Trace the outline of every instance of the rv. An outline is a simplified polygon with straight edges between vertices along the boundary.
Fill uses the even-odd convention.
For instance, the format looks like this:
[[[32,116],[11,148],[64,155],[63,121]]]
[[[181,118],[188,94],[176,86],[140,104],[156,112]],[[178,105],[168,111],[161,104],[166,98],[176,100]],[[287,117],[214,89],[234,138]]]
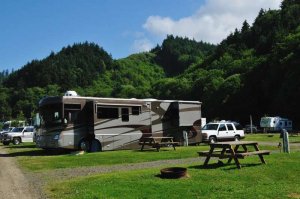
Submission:
[[[134,149],[139,148],[139,142],[143,141],[143,138],[153,136],[173,136],[174,140],[183,144],[183,131],[188,132],[189,143],[197,144],[201,142],[201,102],[197,101],[159,100],[153,99],[131,99],[84,97],[71,95],[67,95],[59,97],[47,97],[40,100],[39,105],[39,112],[40,122],[36,137],[36,146],[45,149],[55,149],[59,148],[92,151],[127,149]]]
[[[291,130],[292,130],[292,121],[288,119],[279,117],[278,116],[276,117],[262,117],[260,123],[260,127],[264,128],[265,131],[272,132],[281,131],[282,129]]]

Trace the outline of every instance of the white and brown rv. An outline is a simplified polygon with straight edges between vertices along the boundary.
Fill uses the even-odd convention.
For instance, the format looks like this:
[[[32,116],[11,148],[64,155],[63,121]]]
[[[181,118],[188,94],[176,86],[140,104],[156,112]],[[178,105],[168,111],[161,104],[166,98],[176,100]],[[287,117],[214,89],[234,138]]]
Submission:
[[[196,144],[201,142],[201,102],[197,101],[159,100],[153,99],[136,99],[104,98],[72,96],[47,97],[40,100],[39,105],[39,110],[40,122],[36,137],[36,143],[38,147],[46,149],[55,148],[76,149],[90,151],[94,151],[124,149],[135,149],[139,148],[139,142],[143,141],[143,137],[156,136],[173,136],[175,141],[183,143],[183,131],[188,132],[189,142]]]

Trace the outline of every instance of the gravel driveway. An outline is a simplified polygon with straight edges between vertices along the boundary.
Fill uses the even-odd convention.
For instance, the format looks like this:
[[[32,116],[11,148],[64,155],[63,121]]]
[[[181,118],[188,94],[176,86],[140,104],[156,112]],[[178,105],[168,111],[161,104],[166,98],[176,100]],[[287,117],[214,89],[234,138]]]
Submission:
[[[39,198],[39,197],[31,183],[30,184],[27,178],[24,174],[18,167],[15,161],[15,157],[9,157],[7,156],[5,151],[1,145],[0,148],[0,198],[15,199],[26,199]]]

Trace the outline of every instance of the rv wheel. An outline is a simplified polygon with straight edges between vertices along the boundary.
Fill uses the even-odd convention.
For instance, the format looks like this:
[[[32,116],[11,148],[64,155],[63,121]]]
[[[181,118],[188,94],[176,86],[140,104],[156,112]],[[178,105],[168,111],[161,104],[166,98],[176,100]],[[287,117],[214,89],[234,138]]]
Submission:
[[[20,144],[21,143],[21,139],[19,138],[13,138],[13,144],[16,145]]]
[[[90,153],[91,152],[97,152],[102,151],[102,147],[100,142],[98,140],[94,139],[91,141]]]
[[[11,142],[3,141],[3,145],[9,145],[10,143]]]
[[[90,150],[90,142],[87,140],[84,139],[80,141],[82,142],[79,143],[79,150],[86,151],[84,152],[89,152]]]

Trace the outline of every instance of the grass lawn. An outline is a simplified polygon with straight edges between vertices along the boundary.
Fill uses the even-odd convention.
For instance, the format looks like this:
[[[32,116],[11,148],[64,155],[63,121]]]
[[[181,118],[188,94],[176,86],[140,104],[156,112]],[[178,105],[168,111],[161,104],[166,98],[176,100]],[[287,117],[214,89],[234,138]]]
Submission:
[[[46,187],[47,193],[50,198],[137,198],[300,198],[300,152],[288,154],[275,153],[265,157],[267,165],[260,164],[257,156],[252,156],[240,161],[243,167],[239,170],[232,164],[219,167],[214,161],[210,162],[211,168],[204,168],[200,165],[180,165],[188,168],[189,177],[180,179],[162,179],[158,176],[161,168],[153,169],[139,170],[124,172],[117,172],[86,177],[81,177],[66,181],[62,181],[50,184]]]
[[[273,150],[272,154],[264,157],[268,165],[261,164],[257,156],[252,156],[241,160],[242,169],[238,170],[234,164],[226,164],[223,166],[218,166],[215,159],[210,160],[210,168],[202,168],[202,163],[187,165],[176,165],[187,167],[188,171],[190,177],[181,179],[160,179],[159,174],[161,168],[142,169],[123,172],[120,171],[104,174],[93,175],[88,177],[77,177],[70,180],[62,181],[50,180],[45,188],[47,195],[51,198],[300,198],[300,145],[293,146],[299,151],[289,154],[279,153],[276,143],[282,141],[277,133],[273,135],[267,134],[247,134],[245,140],[255,140],[264,143],[274,143],[275,145],[266,145],[260,144],[260,149],[264,149]],[[24,143],[17,146],[12,145],[4,147],[10,156],[16,157],[22,168],[28,171],[46,174],[50,170],[57,169],[122,164],[146,162],[158,160],[175,159],[183,159],[191,157],[198,157],[197,151],[208,150],[210,146],[206,145],[183,147],[177,147],[175,152],[172,147],[164,148],[159,152],[155,150],[145,150],[147,151],[133,150],[109,151],[94,153],[88,153],[81,155],[72,155],[68,153],[47,153],[43,150],[36,148],[33,143]],[[300,136],[290,137],[290,143],[300,143]]]
[[[274,143],[282,142],[282,138],[280,138],[280,134],[279,133],[273,134],[266,133],[264,134],[245,134],[245,140],[257,141],[270,142],[276,142]],[[300,136],[289,136],[289,139],[290,143],[300,143]]]
[[[209,146],[205,145],[184,147],[177,147],[175,152],[172,147],[162,148],[160,152],[156,152],[156,150],[148,150],[142,151],[138,150],[131,150],[109,151],[94,153],[89,153],[82,155],[72,155],[69,153],[60,153],[46,152],[43,150],[35,147],[34,143],[24,143],[20,145],[12,145],[5,147],[11,156],[16,156],[21,166],[27,170],[31,171],[52,170],[52,169],[80,167],[89,166],[112,165],[117,164],[146,162],[158,160],[171,159],[180,159],[192,157],[198,157],[196,151],[208,150]],[[281,140],[278,134],[273,134],[270,138],[270,134],[247,134],[245,140],[252,140],[277,143]],[[276,146],[267,146],[259,145],[260,149],[280,151]],[[291,143],[296,142],[300,142],[300,136],[295,136],[290,139]]]
[[[146,162],[158,160],[173,159],[180,159],[192,157],[198,157],[197,151],[206,150],[209,148],[207,145],[199,146],[181,147],[177,147],[175,152],[172,147],[161,148],[160,153],[153,149],[143,151],[137,150],[129,150],[109,151],[93,153],[86,153],[82,155],[62,154],[58,155],[48,154],[44,151],[39,149],[34,148],[34,145],[30,144],[24,144],[26,145],[12,146],[8,147],[7,150],[12,156],[17,156],[18,161],[21,166],[27,170],[31,171],[52,170],[52,169],[67,168],[90,166],[111,165],[118,164]]]

